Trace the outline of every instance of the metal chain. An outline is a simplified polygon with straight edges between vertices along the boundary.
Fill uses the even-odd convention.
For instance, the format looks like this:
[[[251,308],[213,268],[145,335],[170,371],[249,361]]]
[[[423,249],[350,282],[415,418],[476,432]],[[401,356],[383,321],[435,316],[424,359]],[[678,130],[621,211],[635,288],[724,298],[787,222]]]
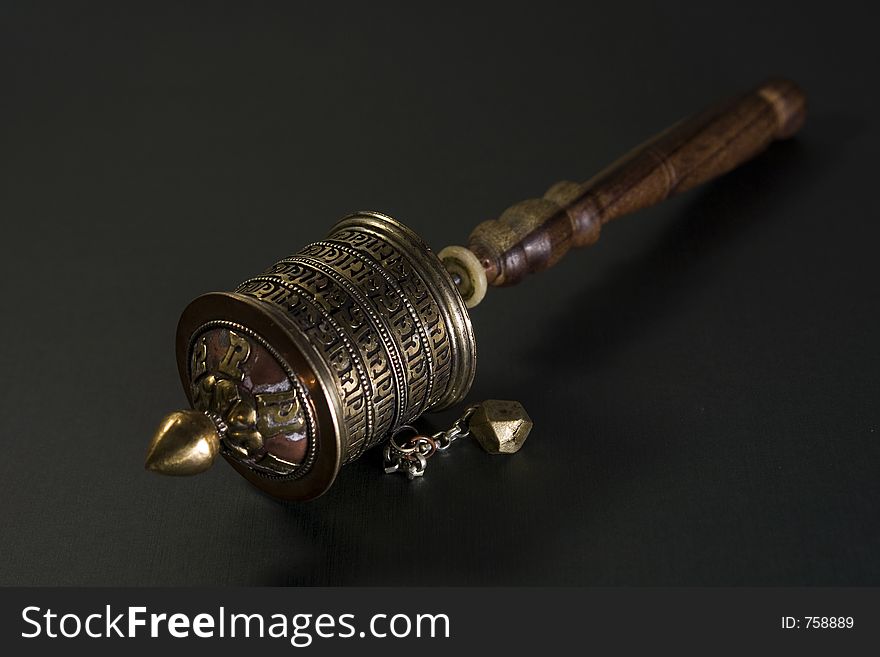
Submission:
[[[468,436],[470,432],[468,424],[471,417],[479,406],[475,404],[466,408],[461,417],[457,419],[449,429],[435,433],[431,436],[420,434],[416,428],[411,425],[403,425],[393,432],[383,451],[385,473],[402,472],[412,479],[423,475],[429,458],[439,451],[445,451],[458,439]],[[409,433],[408,439],[401,439]]]

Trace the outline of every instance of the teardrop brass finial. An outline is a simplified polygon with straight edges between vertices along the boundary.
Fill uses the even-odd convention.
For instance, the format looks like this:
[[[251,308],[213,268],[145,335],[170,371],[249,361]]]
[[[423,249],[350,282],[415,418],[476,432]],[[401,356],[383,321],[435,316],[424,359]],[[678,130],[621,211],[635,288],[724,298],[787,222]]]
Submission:
[[[166,475],[189,475],[201,473],[211,467],[219,451],[220,443],[220,436],[214,421],[204,413],[192,410],[174,412],[165,417],[154,436],[148,449],[145,464],[146,469]]]

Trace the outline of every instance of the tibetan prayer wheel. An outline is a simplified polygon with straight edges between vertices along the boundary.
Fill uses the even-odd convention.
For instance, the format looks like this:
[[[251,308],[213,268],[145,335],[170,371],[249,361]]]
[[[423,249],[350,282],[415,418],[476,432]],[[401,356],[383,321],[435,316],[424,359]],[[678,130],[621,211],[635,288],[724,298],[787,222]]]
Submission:
[[[425,413],[454,406],[464,400],[474,379],[476,362],[475,340],[468,309],[479,303],[489,286],[512,285],[528,274],[549,268],[571,248],[595,243],[603,224],[721,175],[765,149],[773,140],[792,136],[805,118],[805,96],[792,82],[776,80],[678,123],[584,183],[558,182],[541,198],[517,203],[496,219],[477,225],[466,247],[452,245],[436,255],[409,227],[376,212],[358,212],[338,222],[324,239],[308,245],[240,284],[235,291],[204,294],[189,304],[179,320],[176,345],[179,374],[192,409],[166,416],[148,449],[147,468],[167,474],[195,474],[210,466],[218,453],[252,483],[279,499],[311,499],[328,489],[342,467]]]
[[[223,454],[248,479],[276,496],[298,498],[316,496],[330,485],[341,465],[356,458],[396,428],[427,412],[459,403],[469,390],[475,371],[475,343],[468,312],[449,272],[415,233],[387,216],[361,212],[338,222],[326,239],[309,245],[241,284],[234,293],[212,293],[197,298],[183,312],[176,335],[179,372],[193,408],[207,414],[221,430]]]

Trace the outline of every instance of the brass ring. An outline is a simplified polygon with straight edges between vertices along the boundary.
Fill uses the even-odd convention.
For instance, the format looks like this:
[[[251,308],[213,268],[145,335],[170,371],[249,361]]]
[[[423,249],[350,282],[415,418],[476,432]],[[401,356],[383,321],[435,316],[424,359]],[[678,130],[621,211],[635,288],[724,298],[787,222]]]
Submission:
[[[412,438],[404,444],[407,445],[414,440],[413,439],[418,437],[418,431],[413,425],[402,425],[395,430],[390,437],[389,441],[393,449],[398,452],[405,455],[409,455],[417,452],[418,448],[416,444],[411,447],[406,447],[397,442],[397,436],[405,431],[409,431],[414,434]]]
[[[432,437],[425,435],[416,435],[408,440],[406,445],[413,444],[418,453],[423,455],[426,459],[431,457],[438,450],[436,442]],[[419,444],[423,442],[427,443],[430,447],[430,451],[424,453],[419,449]]]

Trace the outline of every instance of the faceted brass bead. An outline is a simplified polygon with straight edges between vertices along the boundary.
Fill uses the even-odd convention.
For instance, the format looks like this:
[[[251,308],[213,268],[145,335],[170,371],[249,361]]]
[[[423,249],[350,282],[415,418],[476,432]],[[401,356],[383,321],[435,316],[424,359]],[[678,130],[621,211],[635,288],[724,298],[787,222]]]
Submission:
[[[523,445],[533,425],[532,421],[521,404],[515,401],[497,400],[488,400],[481,403],[470,420],[469,427],[472,434],[484,450],[491,454],[511,454],[517,452]]]

